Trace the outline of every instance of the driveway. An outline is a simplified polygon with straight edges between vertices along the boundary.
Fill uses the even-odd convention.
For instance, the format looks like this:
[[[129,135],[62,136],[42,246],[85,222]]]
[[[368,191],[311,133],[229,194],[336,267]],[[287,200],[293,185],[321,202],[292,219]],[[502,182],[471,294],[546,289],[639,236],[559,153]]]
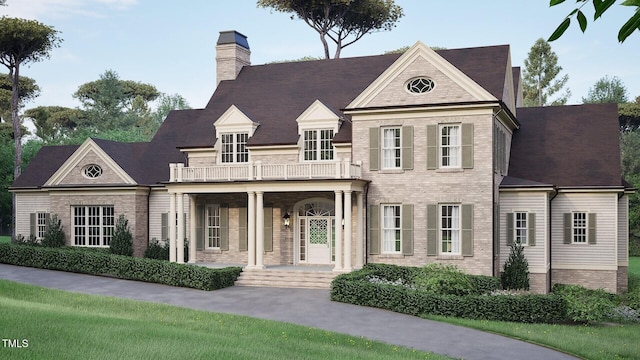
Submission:
[[[232,287],[212,292],[102,277],[0,264],[0,278],[19,282],[68,291],[162,303],[201,310],[243,315],[298,324],[351,335],[446,355],[456,358],[485,360],[496,359],[512,360],[516,359],[547,360],[576,358],[539,346],[501,336],[379,309],[358,306],[330,301],[328,290],[291,289],[250,287]]]

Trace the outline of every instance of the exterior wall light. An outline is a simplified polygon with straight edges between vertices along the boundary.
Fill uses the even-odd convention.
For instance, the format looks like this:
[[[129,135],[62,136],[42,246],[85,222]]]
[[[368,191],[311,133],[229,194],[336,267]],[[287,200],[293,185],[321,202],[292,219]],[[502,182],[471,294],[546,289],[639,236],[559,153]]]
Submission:
[[[285,227],[288,228],[289,228],[290,224],[290,214],[287,212],[286,211],[283,217],[283,222]]]

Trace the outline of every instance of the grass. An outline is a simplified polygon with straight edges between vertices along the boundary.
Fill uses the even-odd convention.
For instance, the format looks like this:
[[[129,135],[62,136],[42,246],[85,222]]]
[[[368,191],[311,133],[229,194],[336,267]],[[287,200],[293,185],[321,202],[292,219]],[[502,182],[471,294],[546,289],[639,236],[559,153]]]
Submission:
[[[0,236],[0,243],[10,243],[11,241],[11,237],[9,236]]]
[[[586,359],[640,359],[640,324],[636,323],[619,324],[571,325],[527,324],[440,317],[428,316],[427,318],[452,324],[464,326],[503,335],[552,348]],[[629,286],[640,286],[640,257],[629,257]]]
[[[307,327],[234,315],[230,315],[186,309],[167,305],[66,292],[0,280],[0,337],[7,339],[28,340],[28,348],[0,348],[0,358],[25,359],[48,359],[53,358],[76,359],[157,359],[172,358],[207,359],[283,359],[287,358],[306,359],[449,359],[442,356]]]

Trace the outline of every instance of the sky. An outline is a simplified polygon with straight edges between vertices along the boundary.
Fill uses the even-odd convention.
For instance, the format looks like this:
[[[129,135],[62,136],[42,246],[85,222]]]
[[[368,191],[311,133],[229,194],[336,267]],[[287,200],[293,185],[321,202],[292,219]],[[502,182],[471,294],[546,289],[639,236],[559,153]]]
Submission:
[[[215,45],[220,31],[236,30],[248,37],[252,64],[262,64],[275,61],[296,59],[307,56],[322,56],[323,50],[318,34],[301,20],[292,20],[291,15],[258,8],[255,0],[196,0],[174,1],[152,0],[7,0],[6,6],[0,8],[0,15],[37,20],[58,30],[63,41],[60,47],[53,50],[50,58],[21,68],[21,74],[35,79],[41,90],[40,97],[24,105],[26,109],[38,106],[60,106],[77,107],[81,104],[71,96],[82,84],[96,80],[107,70],[114,70],[122,80],[132,80],[154,85],[161,93],[182,95],[194,109],[204,107],[215,89]],[[513,66],[522,66],[532,46],[538,38],[547,38],[575,6],[574,0],[550,9],[548,0],[461,0],[455,1],[395,0],[403,8],[404,14],[393,31],[370,33],[354,44],[343,49],[341,57],[376,55],[421,41],[427,45],[452,49],[505,44],[510,45]],[[636,32],[620,45],[617,40],[618,29],[633,13],[633,8],[615,5],[600,19],[590,23],[584,35],[575,22],[559,40],[551,43],[565,74],[569,75],[568,87],[572,93],[568,104],[579,104],[597,80],[605,76],[618,76],[627,88],[630,100],[640,95],[640,33]],[[587,17],[592,18],[593,10],[590,0],[584,8]],[[6,68],[0,66],[0,72],[7,72]]]

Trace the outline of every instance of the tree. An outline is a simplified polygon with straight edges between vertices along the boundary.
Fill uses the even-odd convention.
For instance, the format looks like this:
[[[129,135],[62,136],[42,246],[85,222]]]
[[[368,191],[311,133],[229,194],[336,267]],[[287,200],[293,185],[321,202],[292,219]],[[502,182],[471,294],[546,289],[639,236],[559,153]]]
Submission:
[[[619,104],[619,116],[620,128],[621,132],[640,130],[640,96],[635,98],[635,102],[631,102]]]
[[[319,33],[323,46],[325,58],[329,60],[330,54],[327,38],[336,43],[336,50],[333,58],[339,58],[342,49],[354,43],[367,34],[374,31],[388,31],[394,28],[397,22],[403,15],[402,7],[394,4],[394,0],[265,0],[257,0],[258,7],[270,8],[276,11],[286,13],[293,13],[292,19],[296,16]]]
[[[7,67],[9,71],[9,78],[12,85],[11,112],[14,134],[14,179],[21,175],[21,137],[20,120],[18,113],[20,101],[19,82],[21,65],[42,60],[50,57],[50,51],[54,48],[59,46],[61,39],[57,36],[58,32],[52,27],[47,26],[36,21],[14,18],[3,16],[0,20],[0,63]]]
[[[48,225],[43,238],[41,244],[46,247],[61,247],[65,246],[65,235],[61,221],[58,216],[54,214],[48,221]]]
[[[8,74],[0,73],[0,120],[6,121],[11,118],[12,104],[12,84]],[[39,95],[40,89],[34,79],[28,77],[20,76],[18,86],[19,92],[18,96],[20,109],[24,103],[33,99]]]
[[[541,38],[535,42],[528,54],[528,58],[524,62],[525,67],[523,77],[523,84],[524,102],[525,106],[533,106],[562,105],[566,103],[571,94],[568,88],[557,98],[549,103],[549,98],[562,89],[566,84],[568,80],[568,75],[557,78],[562,68],[558,63],[558,57],[552,50],[548,42]]]
[[[620,79],[615,76],[611,78],[605,76],[596,82],[593,87],[590,87],[587,97],[582,98],[583,103],[618,103],[618,104],[627,102],[627,92],[626,88]]]
[[[626,131],[620,134],[621,159],[622,177],[635,187],[640,189],[640,129],[633,131]],[[636,193],[630,196],[629,201],[629,232],[631,239],[640,240],[640,194]]]
[[[588,2],[587,0],[576,0],[576,3],[583,3],[568,14],[563,21],[550,36],[548,41],[553,41],[561,37],[570,25],[571,19],[574,15],[577,19],[581,30],[583,33],[587,30],[588,21],[582,9]],[[636,0],[624,0],[619,2],[620,5],[636,7],[633,15],[623,24],[618,33],[618,41],[622,43],[635,31],[640,31],[640,1]],[[616,3],[616,0],[594,0],[593,3],[594,12],[593,21],[599,19],[610,7]],[[550,7],[557,6],[566,0],[550,0]]]
[[[148,115],[149,110],[148,103],[156,99],[160,94],[153,85],[127,80],[120,80],[117,73],[112,70],[107,70],[98,80],[86,83],[80,86],[72,96],[80,101],[86,112],[85,122],[80,125],[101,130],[117,128],[126,129],[133,127],[137,124],[141,115]]]
[[[23,117],[31,119],[36,129],[35,135],[47,142],[51,142],[57,138],[66,136],[72,132],[80,123],[84,122],[84,114],[82,110],[58,106],[38,106],[38,107],[26,110]]]
[[[132,235],[128,225],[128,221],[122,213],[118,218],[115,225],[115,230],[112,238],[110,242],[110,250],[112,254],[122,255],[129,256],[133,256],[133,246]]]
[[[152,124],[154,132],[163,123],[170,111],[175,110],[189,109],[191,108],[189,104],[185,98],[178,94],[174,94],[170,95],[162,93],[159,97],[157,101],[156,109],[151,116]]]
[[[513,241],[510,246],[510,253],[508,258],[504,265],[503,271],[501,275],[501,281],[503,289],[508,290],[529,290],[529,277],[528,262],[525,256],[523,246],[515,241]]]

